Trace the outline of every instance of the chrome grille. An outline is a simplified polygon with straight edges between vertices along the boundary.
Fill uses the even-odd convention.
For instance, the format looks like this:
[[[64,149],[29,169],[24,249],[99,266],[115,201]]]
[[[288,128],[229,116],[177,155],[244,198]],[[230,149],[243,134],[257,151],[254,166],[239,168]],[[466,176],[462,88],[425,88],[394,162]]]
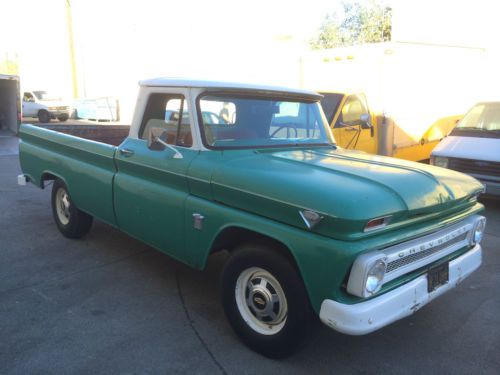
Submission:
[[[449,241],[417,253],[411,254],[405,257],[389,262],[387,266],[386,272],[391,272],[412,263],[436,253],[452,245],[462,241],[466,239],[469,232],[466,232],[461,235],[456,237]]]

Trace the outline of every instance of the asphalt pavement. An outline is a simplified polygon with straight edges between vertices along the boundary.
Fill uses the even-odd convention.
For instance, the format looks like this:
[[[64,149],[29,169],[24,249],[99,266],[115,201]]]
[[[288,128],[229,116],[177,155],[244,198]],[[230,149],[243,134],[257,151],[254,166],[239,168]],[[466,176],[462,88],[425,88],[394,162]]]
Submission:
[[[219,300],[219,276],[227,256],[224,252],[212,256],[205,271],[192,270],[103,223],[95,221],[91,232],[83,240],[68,240],[59,233],[52,219],[50,205],[50,188],[42,190],[30,185],[20,188],[16,183],[16,176],[21,173],[17,156],[11,150],[17,139],[0,142],[0,374],[131,373],[163,374],[168,373],[205,374],[447,374],[499,374],[500,365],[500,203],[486,201],[487,231],[483,242],[484,254],[482,267],[456,288],[409,317],[370,335],[355,337],[339,334],[318,323],[304,348],[293,357],[283,360],[269,360],[247,349],[235,336],[225,318]]]

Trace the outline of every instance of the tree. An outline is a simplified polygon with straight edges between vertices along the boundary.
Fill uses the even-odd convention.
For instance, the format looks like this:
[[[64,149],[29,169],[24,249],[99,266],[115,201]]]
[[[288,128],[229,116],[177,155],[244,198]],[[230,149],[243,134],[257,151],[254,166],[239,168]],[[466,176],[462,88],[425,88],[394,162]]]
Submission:
[[[320,49],[366,43],[371,43],[387,41],[391,40],[391,31],[392,9],[385,4],[375,0],[362,3],[358,1],[346,2],[342,3],[343,10],[341,14],[337,13],[327,14],[324,19],[317,35],[310,43],[312,49]]]

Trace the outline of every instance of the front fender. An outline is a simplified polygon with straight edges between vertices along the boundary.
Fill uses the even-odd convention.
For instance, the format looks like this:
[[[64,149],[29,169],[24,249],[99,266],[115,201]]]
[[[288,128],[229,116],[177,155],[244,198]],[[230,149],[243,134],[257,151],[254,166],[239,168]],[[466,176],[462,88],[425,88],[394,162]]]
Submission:
[[[281,243],[288,248],[297,265],[310,299],[311,304],[314,310],[319,313],[322,301],[327,298],[334,298],[335,290],[339,289],[356,255],[361,249],[359,243],[339,241],[305,231],[300,229],[210,201],[191,196],[186,201],[185,233],[186,243],[185,261],[194,267],[201,269],[205,267],[213,245],[216,239],[221,232],[230,227],[236,227],[255,232],[273,239]],[[192,213],[198,213],[204,216],[203,229],[194,229]]]
[[[359,302],[361,298],[348,295],[342,286],[357,256],[363,253],[383,248],[428,234],[459,221],[482,210],[483,206],[478,204],[444,219],[438,218],[380,234],[369,238],[353,241],[342,241],[323,236],[244,211],[233,208],[211,201],[192,196],[186,199],[185,222],[185,250],[182,260],[196,268],[203,269],[216,239],[221,232],[229,227],[237,227],[252,231],[276,240],[283,244],[290,252],[297,265],[309,296],[311,305],[315,311],[319,313],[322,301],[328,299],[350,304]],[[201,230],[193,228],[193,213],[198,213],[204,216],[203,226]]]

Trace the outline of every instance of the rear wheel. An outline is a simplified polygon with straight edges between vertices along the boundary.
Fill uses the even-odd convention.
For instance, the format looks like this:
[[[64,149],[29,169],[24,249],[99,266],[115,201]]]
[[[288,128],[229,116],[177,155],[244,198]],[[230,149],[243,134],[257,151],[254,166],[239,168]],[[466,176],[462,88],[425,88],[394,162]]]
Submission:
[[[69,116],[68,114],[61,114],[63,115],[59,115],[57,118],[60,122],[64,122],[68,120]]]
[[[90,231],[93,219],[91,216],[80,210],[74,205],[69,194],[66,186],[62,180],[58,179],[54,181],[52,192],[52,208],[54,219],[59,230],[65,237],[72,238],[81,238]]]
[[[239,248],[234,252],[226,264],[222,277],[222,301],[225,312],[232,327],[245,344],[254,350],[266,356],[274,358],[284,357],[293,353],[304,339],[306,335],[310,319],[310,310],[308,298],[303,283],[294,266],[289,259],[270,247],[258,244],[250,244]]]
[[[49,112],[45,110],[40,110],[38,113],[38,118],[39,122],[44,123],[46,123],[50,122],[51,117]]]

